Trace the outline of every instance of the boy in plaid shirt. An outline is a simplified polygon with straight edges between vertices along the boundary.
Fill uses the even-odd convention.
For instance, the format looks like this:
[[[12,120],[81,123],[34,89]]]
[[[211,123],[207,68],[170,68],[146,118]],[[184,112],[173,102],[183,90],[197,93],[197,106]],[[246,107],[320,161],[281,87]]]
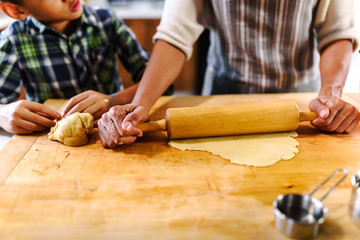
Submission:
[[[124,90],[119,77],[116,64],[115,52],[131,76],[134,82],[138,82],[141,78],[149,57],[147,51],[141,47],[133,34],[122,21],[111,15],[106,9],[93,9],[78,0],[6,0],[0,2],[0,9],[9,16],[18,20],[11,25],[0,34],[0,126],[8,132],[24,134],[41,131],[54,125],[54,120],[61,118],[60,114],[49,107],[42,104],[47,98],[71,98],[62,115],[66,116],[74,112],[87,112],[93,114],[95,121],[112,106],[131,102],[138,84]],[[20,96],[20,85],[24,86],[27,100],[14,101]]]

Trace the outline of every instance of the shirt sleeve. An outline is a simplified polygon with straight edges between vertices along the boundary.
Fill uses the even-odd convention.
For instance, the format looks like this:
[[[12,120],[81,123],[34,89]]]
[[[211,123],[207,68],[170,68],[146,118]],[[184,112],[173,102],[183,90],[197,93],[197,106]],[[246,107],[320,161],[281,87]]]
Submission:
[[[316,30],[318,41],[318,48],[320,52],[327,46],[333,42],[340,40],[347,39],[353,42],[353,50],[355,51],[359,43],[358,35],[357,30],[355,26],[355,0],[320,0],[315,18],[315,22],[314,25]]]
[[[199,37],[204,30],[204,26],[200,22],[199,20],[203,10],[203,0],[165,0],[163,12],[160,24],[157,28],[157,31],[153,38],[154,41],[159,40],[163,40],[171,44],[182,51],[183,51],[186,56],[187,60],[191,57],[193,49],[193,45]]]
[[[132,75],[133,82],[137,82],[140,81],[146,66],[149,59],[149,53],[141,45],[137,40],[135,35],[126,25],[122,20],[115,17],[114,16],[112,20],[115,27],[116,37],[116,41],[115,39],[116,44],[117,52],[119,59],[122,63],[127,71]]]
[[[21,73],[19,68],[17,59],[15,51],[9,39],[4,40],[4,37],[0,36],[0,104],[7,104],[12,102],[17,99],[20,95],[21,77]]]

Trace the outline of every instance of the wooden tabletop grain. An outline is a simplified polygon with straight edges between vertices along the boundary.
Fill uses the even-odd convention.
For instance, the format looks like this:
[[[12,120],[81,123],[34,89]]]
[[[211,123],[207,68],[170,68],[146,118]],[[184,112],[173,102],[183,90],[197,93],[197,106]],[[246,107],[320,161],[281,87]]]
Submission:
[[[352,134],[326,134],[314,129],[308,122],[300,126],[298,130],[299,153],[290,161],[282,161],[270,167],[252,167],[230,164],[229,161],[206,152],[196,151],[180,151],[167,145],[166,133],[148,133],[131,145],[124,145],[114,149],[105,149],[101,146],[97,133],[92,135],[88,144],[81,147],[69,147],[57,142],[48,140],[45,132],[27,136],[15,135],[0,152],[0,239],[288,239],[275,228],[272,203],[278,194],[295,193],[307,194],[336,169],[345,167],[349,172],[349,176],[323,202],[328,209],[328,214],[317,239],[358,239],[360,235],[360,228],[353,224],[348,214],[348,209],[351,191],[350,177],[360,168],[360,126]],[[294,93],[289,94],[237,95],[224,95],[205,97],[162,97],[155,105],[151,113],[151,120],[163,119],[167,107],[194,106],[207,106],[243,103],[290,100],[297,103],[301,111],[307,111],[309,101],[317,95],[313,93]],[[347,94],[343,98],[360,108],[360,96],[356,94]],[[64,108],[65,100],[48,100],[46,104],[56,109]],[[313,197],[319,198],[338,179],[334,179]]]

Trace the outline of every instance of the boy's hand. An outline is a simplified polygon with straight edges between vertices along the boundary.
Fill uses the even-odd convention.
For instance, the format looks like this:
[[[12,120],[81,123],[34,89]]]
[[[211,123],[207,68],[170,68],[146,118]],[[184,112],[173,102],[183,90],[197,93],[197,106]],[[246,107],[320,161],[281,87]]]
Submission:
[[[111,96],[104,94],[91,90],[84,92],[79,94],[71,98],[65,107],[61,115],[65,117],[73,113],[78,112],[88,113],[92,114],[95,120],[99,119],[103,113],[107,112],[111,106]]]
[[[140,129],[136,128],[136,125],[148,119],[148,112],[141,106],[130,104],[127,105],[119,106],[112,107],[109,112],[105,113],[102,117],[98,122],[98,129],[101,142],[103,146],[111,148],[124,144],[129,144],[134,142],[138,137],[142,137],[143,133]]]
[[[24,100],[19,101],[9,104],[0,106],[0,124],[2,128],[8,132],[20,134],[27,134],[42,131],[55,125],[54,119],[60,119],[61,115],[51,108],[45,105],[38,103],[30,101]]]
[[[312,121],[312,124],[319,129],[325,131],[340,133],[350,133],[355,128],[358,123],[360,119],[360,114],[357,108],[349,103],[344,101],[337,97],[321,95],[311,101],[309,105],[310,110],[311,110],[318,114],[319,118]]]

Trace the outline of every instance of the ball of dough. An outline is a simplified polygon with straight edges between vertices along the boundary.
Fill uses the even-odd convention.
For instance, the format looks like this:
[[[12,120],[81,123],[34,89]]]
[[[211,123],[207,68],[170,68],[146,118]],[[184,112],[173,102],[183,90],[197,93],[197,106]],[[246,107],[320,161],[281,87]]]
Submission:
[[[69,146],[78,146],[86,144],[88,141],[87,135],[93,134],[93,116],[88,113],[74,113],[63,119],[57,122],[55,126],[51,128],[50,132],[48,134],[48,139],[52,140],[56,140],[65,144]]]

